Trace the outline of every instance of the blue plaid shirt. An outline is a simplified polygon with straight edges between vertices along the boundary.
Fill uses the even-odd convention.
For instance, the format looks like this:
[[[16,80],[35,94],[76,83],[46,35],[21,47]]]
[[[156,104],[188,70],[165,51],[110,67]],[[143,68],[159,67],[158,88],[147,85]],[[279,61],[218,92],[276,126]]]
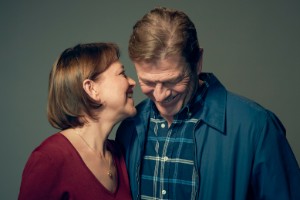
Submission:
[[[160,116],[154,104],[150,117],[150,121],[146,143],[145,152],[142,163],[141,178],[141,199],[195,199],[196,192],[199,178],[194,163],[195,157],[195,153],[193,129],[198,121],[198,119],[190,118],[191,112],[187,106],[178,113],[170,127],[168,127],[167,121]],[[203,92],[207,91],[202,89]]]

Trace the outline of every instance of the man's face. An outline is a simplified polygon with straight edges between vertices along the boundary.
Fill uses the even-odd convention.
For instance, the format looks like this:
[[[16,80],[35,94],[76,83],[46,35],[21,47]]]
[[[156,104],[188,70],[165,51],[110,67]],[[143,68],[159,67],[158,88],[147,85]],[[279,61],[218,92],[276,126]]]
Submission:
[[[166,58],[154,63],[138,62],[134,62],[134,63],[142,92],[150,98],[155,104],[162,117],[164,117],[170,125],[172,123],[174,115],[176,115],[187,101],[189,100],[193,91],[192,76],[190,76],[190,71],[187,66],[183,59],[179,56],[170,56]]]

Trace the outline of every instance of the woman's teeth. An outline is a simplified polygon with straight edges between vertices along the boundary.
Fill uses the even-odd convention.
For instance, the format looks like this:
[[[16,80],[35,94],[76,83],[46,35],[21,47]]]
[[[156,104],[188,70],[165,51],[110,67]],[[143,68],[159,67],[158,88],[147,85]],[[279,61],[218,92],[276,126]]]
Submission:
[[[128,98],[132,98],[133,97],[133,93],[128,93],[127,96]]]

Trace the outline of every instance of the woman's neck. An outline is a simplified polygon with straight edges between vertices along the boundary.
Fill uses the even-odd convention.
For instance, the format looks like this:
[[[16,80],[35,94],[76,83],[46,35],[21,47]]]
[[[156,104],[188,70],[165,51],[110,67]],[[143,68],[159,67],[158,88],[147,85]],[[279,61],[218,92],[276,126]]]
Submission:
[[[90,122],[81,127],[74,128],[74,132],[81,137],[81,139],[85,142],[87,146],[97,153],[99,155],[105,157],[106,151],[107,150],[106,143],[108,137],[113,127],[113,126],[105,124],[101,124],[101,125],[98,123]]]

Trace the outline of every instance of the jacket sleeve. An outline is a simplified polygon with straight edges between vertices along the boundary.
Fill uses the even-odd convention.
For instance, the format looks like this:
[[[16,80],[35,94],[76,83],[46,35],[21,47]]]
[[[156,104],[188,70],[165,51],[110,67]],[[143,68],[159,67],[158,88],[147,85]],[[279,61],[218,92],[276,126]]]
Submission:
[[[266,118],[265,126],[262,130],[257,140],[255,156],[253,166],[252,181],[251,181],[254,197],[253,199],[270,199],[300,200],[300,172],[298,164],[292,151],[285,136],[285,129],[281,123],[273,113],[269,113]]]
[[[27,162],[23,171],[20,190],[19,195],[19,200],[28,200],[28,199],[32,200],[49,199],[53,198],[52,193],[53,195],[53,189],[57,187],[58,175],[58,170],[56,170],[55,166],[52,161],[50,157],[46,154],[39,151],[34,151],[29,158]]]

